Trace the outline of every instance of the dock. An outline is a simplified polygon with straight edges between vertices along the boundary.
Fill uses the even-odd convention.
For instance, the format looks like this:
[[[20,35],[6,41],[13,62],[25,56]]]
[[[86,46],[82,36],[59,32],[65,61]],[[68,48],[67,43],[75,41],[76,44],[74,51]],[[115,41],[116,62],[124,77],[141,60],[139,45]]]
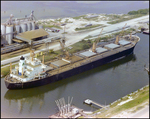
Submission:
[[[78,118],[82,116],[87,117],[88,118],[92,112],[86,112],[82,110],[84,109],[81,109],[73,105],[71,105],[73,98],[72,96],[71,100],[68,96],[68,104],[65,103],[65,99],[64,98],[58,99],[60,100],[55,100],[56,104],[58,107],[59,111],[55,114],[49,116],[50,119],[53,118]]]
[[[83,102],[90,105],[93,104],[103,108],[107,107],[106,106],[99,104],[91,100],[87,99]]]

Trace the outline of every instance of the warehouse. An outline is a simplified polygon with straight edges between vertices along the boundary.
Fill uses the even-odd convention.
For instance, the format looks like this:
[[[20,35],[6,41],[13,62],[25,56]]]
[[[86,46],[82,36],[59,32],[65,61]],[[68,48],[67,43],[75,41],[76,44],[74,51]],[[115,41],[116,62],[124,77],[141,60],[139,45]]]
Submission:
[[[20,33],[14,37],[16,38],[29,43],[30,44],[33,42],[31,41],[35,41],[45,38],[47,38],[49,34],[44,30],[42,29],[38,29],[29,31],[21,33]]]

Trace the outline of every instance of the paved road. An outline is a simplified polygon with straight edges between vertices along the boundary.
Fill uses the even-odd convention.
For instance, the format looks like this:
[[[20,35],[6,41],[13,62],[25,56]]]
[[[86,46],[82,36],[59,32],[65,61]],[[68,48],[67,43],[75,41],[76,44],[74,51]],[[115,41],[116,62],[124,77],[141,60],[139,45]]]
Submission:
[[[122,28],[125,24],[126,22],[128,26],[129,25],[132,26],[139,22],[143,22],[149,20],[149,15],[145,16],[138,18],[123,22],[111,25],[107,25],[109,26],[103,28],[103,30],[102,34],[106,33],[105,34],[105,36],[107,32],[111,32],[118,29]],[[81,40],[87,36],[89,35],[93,36],[97,36],[100,33],[101,29],[96,29],[98,30],[89,31],[82,33],[67,34],[65,35],[67,39],[68,39],[70,40],[66,41],[66,46],[72,45],[73,44]],[[21,56],[22,55],[8,59],[4,60],[1,61],[1,65],[4,65],[9,63],[12,62],[18,61]],[[60,44],[58,43],[54,44],[56,45],[52,45],[48,48],[51,49],[57,50],[60,49]],[[42,51],[46,49],[42,49],[42,50],[35,51],[35,53],[41,52]],[[25,54],[22,56],[26,57],[30,55],[29,53]]]

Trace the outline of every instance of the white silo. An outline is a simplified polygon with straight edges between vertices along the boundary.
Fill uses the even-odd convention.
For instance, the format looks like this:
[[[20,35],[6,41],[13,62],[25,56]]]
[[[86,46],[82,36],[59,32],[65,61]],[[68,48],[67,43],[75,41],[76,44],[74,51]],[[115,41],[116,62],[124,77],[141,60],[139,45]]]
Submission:
[[[1,24],[1,33],[2,35],[6,33],[6,25],[5,24]]]
[[[35,22],[32,21],[31,23],[32,25],[32,30],[35,30]]]
[[[31,29],[31,23],[29,22],[27,22],[27,31],[30,31]]]
[[[28,31],[27,30],[27,24],[25,23],[21,23],[20,25],[21,29],[21,33],[24,32]]]
[[[15,23],[15,25],[16,23],[15,28],[17,32],[17,34],[21,32],[20,28],[19,21],[16,20]]]
[[[9,33],[11,34],[6,35],[6,39],[8,43],[8,44],[12,44],[13,34],[13,25],[7,25],[6,28],[6,34]]]
[[[43,30],[43,25],[39,25],[39,29],[41,29],[42,28]]]
[[[20,33],[20,25],[15,25],[15,29],[16,27],[17,34]]]

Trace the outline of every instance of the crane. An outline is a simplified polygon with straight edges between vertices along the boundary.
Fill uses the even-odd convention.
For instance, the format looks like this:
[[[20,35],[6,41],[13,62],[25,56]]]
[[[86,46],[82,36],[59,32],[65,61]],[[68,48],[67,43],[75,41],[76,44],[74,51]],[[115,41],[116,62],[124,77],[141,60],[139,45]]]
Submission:
[[[103,27],[97,39],[95,39],[93,43],[92,52],[95,52],[96,54],[96,46],[100,37],[101,34],[103,30]]]
[[[30,57],[32,57],[32,62],[33,60],[33,58],[35,54],[33,49],[31,49],[30,52]]]
[[[123,37],[124,33],[124,29],[127,24],[127,22],[122,29],[121,34]]]
[[[116,36],[115,44],[118,44],[119,40],[119,38],[122,34],[123,37],[124,34],[123,33],[124,29],[127,24],[127,22],[122,29],[122,30],[119,35]]]

